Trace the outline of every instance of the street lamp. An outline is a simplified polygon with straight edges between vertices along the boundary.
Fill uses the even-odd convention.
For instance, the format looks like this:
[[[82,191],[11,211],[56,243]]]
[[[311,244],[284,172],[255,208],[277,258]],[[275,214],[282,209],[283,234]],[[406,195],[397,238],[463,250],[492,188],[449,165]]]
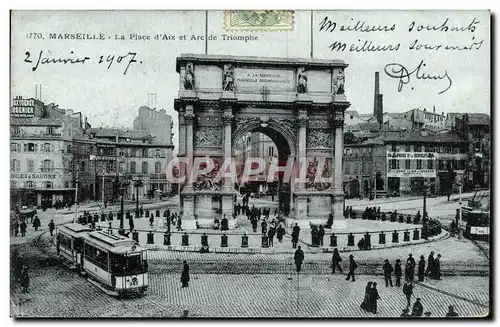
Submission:
[[[139,212],[139,188],[143,187],[143,181],[139,179],[135,181],[134,182],[134,186],[136,189],[136,212]]]
[[[463,238],[462,219],[462,197],[461,199],[462,193],[462,183],[460,182],[458,182],[459,194],[459,220],[457,225],[458,231],[458,239],[462,239]]]
[[[426,181],[424,181],[423,192],[423,210],[422,217],[425,218],[426,216],[426,208],[427,192],[428,192],[430,187],[429,188],[429,183]]]

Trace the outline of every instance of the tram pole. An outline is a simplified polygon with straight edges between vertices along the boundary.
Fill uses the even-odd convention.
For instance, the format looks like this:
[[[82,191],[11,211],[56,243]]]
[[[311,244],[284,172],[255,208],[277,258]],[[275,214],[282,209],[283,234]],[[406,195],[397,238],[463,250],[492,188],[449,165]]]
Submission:
[[[462,183],[460,182],[458,183],[459,189],[459,220],[457,228],[458,228],[458,239],[462,239],[463,238],[462,219]]]

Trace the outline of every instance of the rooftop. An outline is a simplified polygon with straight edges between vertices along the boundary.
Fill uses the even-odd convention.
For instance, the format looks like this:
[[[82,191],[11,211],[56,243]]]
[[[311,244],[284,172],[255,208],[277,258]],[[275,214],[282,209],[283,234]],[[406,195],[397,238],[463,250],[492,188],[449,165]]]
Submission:
[[[142,130],[124,130],[113,128],[91,128],[87,133],[94,134],[96,138],[103,137],[115,137],[135,139],[148,139],[153,138],[149,132]]]
[[[489,125],[491,120],[489,115],[488,114],[480,113],[468,113],[468,120],[469,124],[474,125]]]

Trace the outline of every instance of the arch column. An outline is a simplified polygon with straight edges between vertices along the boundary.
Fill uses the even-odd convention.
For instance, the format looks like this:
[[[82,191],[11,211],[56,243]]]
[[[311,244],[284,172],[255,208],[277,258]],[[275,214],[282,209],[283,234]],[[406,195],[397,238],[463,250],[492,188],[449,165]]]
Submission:
[[[231,177],[224,177],[223,182],[223,189],[221,193],[222,201],[221,206],[222,216],[228,218],[229,228],[232,229],[236,226],[236,221],[233,217],[235,190],[234,192],[233,174],[237,174],[233,169],[232,146],[232,125],[234,116],[233,115],[233,106],[236,100],[234,99],[221,99],[221,103],[223,107],[223,118],[222,116],[223,123],[224,143],[223,147],[224,157],[224,163],[221,169],[227,169],[228,165]]]
[[[184,120],[185,126],[185,155],[188,163],[185,172],[186,179],[185,186],[180,197],[182,197],[182,230],[191,230],[196,229],[195,212],[194,213],[195,203],[195,197],[192,178],[190,177],[193,162],[194,146],[194,138],[193,127],[195,115],[194,112],[194,101],[185,101],[185,108]]]
[[[304,175],[302,171],[307,168],[307,162],[306,141],[308,121],[307,105],[303,103],[298,111],[297,120],[297,133],[298,137],[297,141],[298,155],[296,159],[296,167],[297,165],[296,176],[292,177],[297,179],[295,183],[295,198],[293,202],[295,211],[294,213],[295,219],[301,228],[309,228],[308,211],[308,197],[305,191],[305,184]]]
[[[333,202],[332,211],[334,218],[332,229],[344,229],[347,227],[344,215],[343,216],[344,204],[343,177],[343,137],[344,115],[343,110],[333,112],[333,135],[334,145],[332,148],[332,153],[333,163],[332,167],[333,185]]]

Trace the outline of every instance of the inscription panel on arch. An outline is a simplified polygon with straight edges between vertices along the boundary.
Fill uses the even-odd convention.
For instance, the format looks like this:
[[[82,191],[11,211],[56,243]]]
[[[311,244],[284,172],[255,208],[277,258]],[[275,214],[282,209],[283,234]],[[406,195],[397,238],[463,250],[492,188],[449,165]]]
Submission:
[[[270,90],[287,91],[291,92],[295,90],[295,75],[293,70],[277,69],[251,68],[235,68],[234,75],[235,73],[235,82],[237,90],[255,90],[259,92],[264,89]]]

